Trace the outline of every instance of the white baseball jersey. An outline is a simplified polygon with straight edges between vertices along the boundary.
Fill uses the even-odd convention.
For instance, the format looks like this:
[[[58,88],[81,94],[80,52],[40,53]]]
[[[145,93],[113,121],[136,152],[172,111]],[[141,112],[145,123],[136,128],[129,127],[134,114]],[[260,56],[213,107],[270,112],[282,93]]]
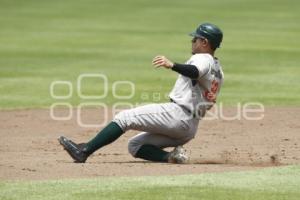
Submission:
[[[224,75],[222,69],[218,60],[209,54],[194,54],[185,64],[195,65],[199,72],[199,76],[197,80],[192,80],[191,78],[181,75],[179,75],[174,87],[170,93],[169,97],[178,104],[186,108],[192,112],[201,110],[205,112],[205,110],[209,108],[215,103],[221,86],[223,82]]]
[[[195,136],[200,119],[205,113],[206,109],[212,105],[216,100],[221,85],[223,80],[223,73],[219,61],[208,54],[195,54],[188,60],[186,64],[191,64],[196,66],[199,71],[199,76],[197,80],[193,80],[180,74],[169,97],[177,103],[168,102],[170,103],[153,104],[142,106],[128,110],[123,111],[116,115],[113,121],[119,125],[124,132],[131,129],[138,130],[143,132],[132,138],[130,140],[128,144],[128,150],[134,157],[143,144],[150,144],[160,148],[170,147],[174,147],[185,144]],[[199,117],[191,117],[191,113],[196,111],[204,114]],[[186,110],[190,110],[189,114]]]

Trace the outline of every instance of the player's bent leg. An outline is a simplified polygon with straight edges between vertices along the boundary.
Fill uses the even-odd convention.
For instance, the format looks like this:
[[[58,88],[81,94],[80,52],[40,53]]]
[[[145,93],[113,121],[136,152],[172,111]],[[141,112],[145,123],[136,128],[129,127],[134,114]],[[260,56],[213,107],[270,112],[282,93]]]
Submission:
[[[135,157],[157,162],[165,162],[180,163],[184,163],[187,159],[185,152],[181,146],[190,140],[184,139],[179,140],[171,138],[163,135],[150,133],[144,133],[139,134],[129,140],[128,149],[131,155]],[[167,152],[162,149],[166,147],[177,147],[171,152]]]
[[[135,155],[136,158],[140,158],[146,160],[157,162],[168,162],[169,152],[162,150],[164,149],[159,148],[156,146],[149,144],[145,144],[141,146]]]

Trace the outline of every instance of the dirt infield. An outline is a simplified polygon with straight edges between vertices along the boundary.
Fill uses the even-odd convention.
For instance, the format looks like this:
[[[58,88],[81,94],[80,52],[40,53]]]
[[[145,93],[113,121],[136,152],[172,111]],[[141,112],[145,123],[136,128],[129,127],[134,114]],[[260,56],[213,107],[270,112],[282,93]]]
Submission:
[[[224,120],[202,121],[195,139],[185,146],[189,153],[191,158],[190,164],[181,165],[154,163],[132,158],[127,151],[127,140],[137,132],[129,131],[113,144],[98,151],[84,164],[75,164],[57,142],[57,138],[62,134],[73,139],[77,142],[86,141],[98,132],[98,128],[83,128],[78,126],[75,117],[67,121],[56,121],[50,118],[49,110],[38,109],[34,110],[0,111],[0,180],[36,180],[70,178],[86,178],[104,176],[125,176],[160,175],[189,174],[207,172],[217,172],[254,169],[269,166],[291,164],[300,164],[300,107],[267,107],[264,119],[258,121],[238,120],[228,121]],[[96,123],[102,123],[101,111],[95,109],[90,109],[83,113],[85,122]],[[230,115],[237,111],[232,108],[225,108],[225,114]],[[60,115],[64,115],[65,110],[59,110]]]

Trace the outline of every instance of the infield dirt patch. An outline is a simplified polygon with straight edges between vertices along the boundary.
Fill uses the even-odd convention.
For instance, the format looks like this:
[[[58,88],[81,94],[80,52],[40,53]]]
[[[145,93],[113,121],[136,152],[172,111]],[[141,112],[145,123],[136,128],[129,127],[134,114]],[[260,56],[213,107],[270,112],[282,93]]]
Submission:
[[[158,175],[192,174],[196,173],[247,170],[276,165],[300,164],[300,107],[268,107],[265,111],[265,117],[258,121],[239,120],[229,121],[223,120],[201,121],[196,138],[185,146],[191,157],[190,164],[181,165],[153,163],[131,157],[127,151],[127,140],[138,132],[130,131],[125,134],[114,143],[94,153],[85,164],[75,164],[58,143],[57,138],[63,134],[77,142],[85,142],[98,132],[99,128],[83,128],[78,125],[75,117],[67,121],[56,121],[50,118],[49,110],[45,109],[6,111],[0,111],[0,180],[37,180],[71,178],[87,178],[103,176],[125,176]],[[84,117],[84,122],[102,123],[101,111],[94,109],[85,110]],[[225,108],[226,115],[233,115],[237,109]],[[64,115],[67,110],[59,110],[60,115]]]

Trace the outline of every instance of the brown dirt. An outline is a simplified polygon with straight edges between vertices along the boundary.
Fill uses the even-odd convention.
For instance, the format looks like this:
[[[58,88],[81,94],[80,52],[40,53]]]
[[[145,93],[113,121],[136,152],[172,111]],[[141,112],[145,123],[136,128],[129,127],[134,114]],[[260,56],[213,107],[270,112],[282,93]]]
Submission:
[[[84,164],[75,164],[57,142],[57,138],[62,134],[73,139],[77,142],[86,141],[98,132],[98,128],[83,128],[78,126],[75,117],[68,121],[55,121],[50,118],[49,110],[38,109],[32,110],[0,111],[0,180],[36,180],[70,178],[86,178],[104,176],[127,176],[188,174],[208,172],[216,172],[257,169],[262,167],[291,164],[300,164],[300,107],[267,107],[265,113],[264,120],[256,121],[239,120],[229,121],[221,120],[205,121],[201,122],[195,139],[185,146],[190,154],[191,159],[189,164],[182,165],[153,163],[131,157],[127,152],[127,140],[137,132],[131,130],[114,143],[98,151]],[[84,122],[101,123],[102,118],[99,109],[90,109],[83,112]],[[224,113],[228,116],[235,113],[236,109],[226,108]],[[65,110],[58,110],[61,115],[65,114]]]

